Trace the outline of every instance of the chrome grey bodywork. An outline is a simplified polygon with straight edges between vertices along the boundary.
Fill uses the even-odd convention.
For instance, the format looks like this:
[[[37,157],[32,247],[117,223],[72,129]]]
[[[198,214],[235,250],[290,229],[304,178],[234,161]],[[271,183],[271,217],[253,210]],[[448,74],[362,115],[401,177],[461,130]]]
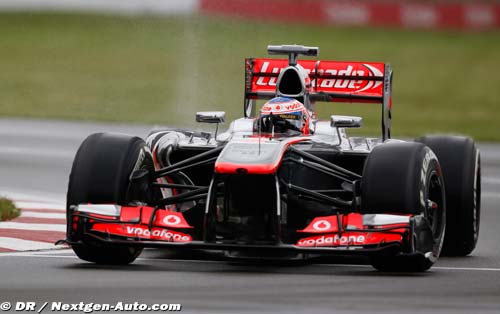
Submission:
[[[231,141],[254,136],[258,136],[258,132],[254,130],[255,119],[251,118],[240,118],[231,122],[227,130],[217,135],[216,137],[207,135],[209,133],[201,132],[200,133],[174,130],[165,130],[152,133],[148,139],[149,143],[154,136],[157,136],[160,132],[165,134],[159,142],[161,146],[174,145],[180,148],[212,148],[220,145],[224,145]],[[342,127],[338,126],[331,121],[314,121],[313,126],[313,134],[308,136],[311,142],[327,146],[335,147],[338,150],[345,152],[368,154],[374,147],[383,143],[382,138],[368,137],[349,137],[347,133],[349,127],[357,127],[361,125],[361,117],[332,116],[332,120],[336,117],[338,121],[343,119],[340,124],[347,127]],[[277,136],[276,140],[281,140]]]

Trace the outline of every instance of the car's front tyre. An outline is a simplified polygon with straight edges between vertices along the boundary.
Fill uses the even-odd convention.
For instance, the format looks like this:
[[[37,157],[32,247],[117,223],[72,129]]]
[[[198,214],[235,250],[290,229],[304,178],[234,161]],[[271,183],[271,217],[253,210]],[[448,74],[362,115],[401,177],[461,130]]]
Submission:
[[[153,161],[144,141],[138,137],[133,137],[119,134],[97,133],[86,138],[79,148],[74,160],[69,180],[67,196],[67,210],[68,214],[67,235],[68,240],[75,243],[72,248],[77,256],[83,260],[100,264],[128,264],[134,261],[143,249],[139,247],[117,246],[106,245],[88,238],[81,234],[70,220],[70,206],[82,204],[114,204],[125,205],[131,201],[129,193],[129,178],[133,170],[140,168],[153,169]],[[146,201],[133,199],[133,201]]]
[[[417,272],[424,271],[430,268],[440,255],[445,231],[446,213],[445,188],[440,165],[437,158],[430,148],[420,143],[396,142],[381,145],[375,148],[368,157],[365,163],[362,181],[362,212],[377,214],[389,213],[411,215],[410,222],[411,229],[409,230],[406,247],[402,246],[402,252],[396,255],[372,255],[371,260],[372,266],[381,271],[400,271]]]

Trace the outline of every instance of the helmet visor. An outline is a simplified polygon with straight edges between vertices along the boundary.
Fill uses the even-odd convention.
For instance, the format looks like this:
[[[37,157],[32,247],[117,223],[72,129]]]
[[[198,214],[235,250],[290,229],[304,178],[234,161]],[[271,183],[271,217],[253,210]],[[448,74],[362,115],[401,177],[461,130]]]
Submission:
[[[298,130],[302,130],[301,129],[303,125],[303,113],[299,111],[299,112],[273,114],[274,116],[282,119],[288,121],[289,124],[293,126]],[[261,118],[264,118],[270,116],[270,114],[265,114],[261,115]],[[294,127],[290,128],[293,129],[293,128]]]

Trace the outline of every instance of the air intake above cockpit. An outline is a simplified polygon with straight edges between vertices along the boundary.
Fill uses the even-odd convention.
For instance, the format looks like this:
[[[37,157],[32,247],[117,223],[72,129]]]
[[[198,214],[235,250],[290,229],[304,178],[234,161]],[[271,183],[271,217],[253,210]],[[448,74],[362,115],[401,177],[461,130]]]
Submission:
[[[293,67],[289,67],[282,71],[282,72],[278,79],[277,88],[277,92],[278,96],[296,97],[303,96],[305,89],[304,82],[304,78],[302,78],[297,68]]]

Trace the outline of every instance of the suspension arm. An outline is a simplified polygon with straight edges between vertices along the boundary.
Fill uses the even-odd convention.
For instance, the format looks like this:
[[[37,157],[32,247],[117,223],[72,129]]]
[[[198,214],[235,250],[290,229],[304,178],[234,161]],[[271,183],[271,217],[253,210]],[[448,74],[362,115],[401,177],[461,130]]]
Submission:
[[[188,168],[208,163],[215,161],[217,157],[211,157],[214,155],[218,155],[223,150],[224,146],[221,146],[202,153],[179,162],[169,166],[163,168],[158,170],[154,173],[153,178],[158,178],[163,177],[171,173],[181,171]]]
[[[346,201],[336,198],[335,198],[310,190],[288,183],[287,186],[290,190],[295,191],[321,201],[332,204],[340,208],[352,208],[353,201]]]
[[[329,162],[323,159],[298,149],[292,146],[288,150],[306,159],[308,159],[314,161],[314,162],[331,169],[336,171],[350,178],[351,179],[346,181],[352,181],[363,178],[359,175],[344,168]]]

